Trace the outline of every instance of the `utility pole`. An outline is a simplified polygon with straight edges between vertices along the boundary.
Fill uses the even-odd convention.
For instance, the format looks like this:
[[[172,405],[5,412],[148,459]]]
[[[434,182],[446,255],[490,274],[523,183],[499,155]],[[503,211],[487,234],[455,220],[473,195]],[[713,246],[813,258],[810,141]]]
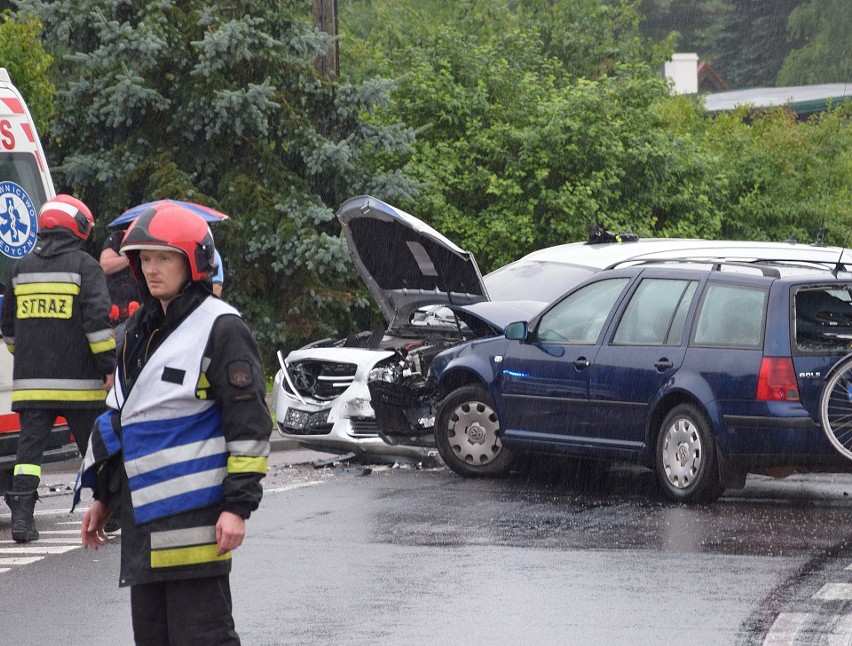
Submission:
[[[314,25],[320,30],[326,32],[335,39],[330,49],[323,56],[319,56],[315,63],[318,72],[324,76],[331,78],[337,77],[339,73],[339,48],[337,38],[338,33],[337,0],[313,0]]]

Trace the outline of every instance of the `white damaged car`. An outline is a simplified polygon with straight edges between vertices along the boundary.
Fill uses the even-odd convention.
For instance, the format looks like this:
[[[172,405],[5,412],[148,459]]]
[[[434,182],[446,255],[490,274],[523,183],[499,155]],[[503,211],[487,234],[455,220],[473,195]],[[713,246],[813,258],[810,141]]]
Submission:
[[[433,355],[464,340],[500,334],[507,323],[537,313],[547,301],[518,301],[496,311],[489,299],[487,288],[473,256],[418,219],[373,197],[365,196],[348,199],[337,212],[353,261],[388,324],[386,329],[333,341],[325,340],[312,343],[285,356],[278,354],[280,369],[274,378],[273,403],[277,432],[305,447],[332,453],[419,459],[427,455],[427,448],[412,446],[395,446],[382,439],[370,400],[368,381],[384,370],[413,370],[424,373]]]

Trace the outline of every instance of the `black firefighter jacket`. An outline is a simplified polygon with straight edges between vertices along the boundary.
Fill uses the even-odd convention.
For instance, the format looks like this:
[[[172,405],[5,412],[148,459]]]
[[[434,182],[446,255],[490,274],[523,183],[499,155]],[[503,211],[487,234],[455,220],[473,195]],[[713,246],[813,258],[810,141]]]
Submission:
[[[15,264],[4,297],[0,326],[7,348],[14,354],[12,411],[27,409],[103,408],[105,396],[103,381],[115,368],[115,342],[108,320],[110,301],[105,276],[97,260],[83,250],[81,240],[69,232],[58,229],[41,234],[33,251]]]

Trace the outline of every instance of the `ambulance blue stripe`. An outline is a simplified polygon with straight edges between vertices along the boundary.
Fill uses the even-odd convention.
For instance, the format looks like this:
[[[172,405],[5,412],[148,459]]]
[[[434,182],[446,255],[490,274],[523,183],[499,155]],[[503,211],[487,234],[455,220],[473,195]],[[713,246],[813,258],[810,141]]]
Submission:
[[[209,456],[171,465],[135,476],[129,479],[130,486],[132,491],[137,491],[149,486],[187,475],[212,470],[226,466],[228,457],[227,452],[217,455]]]
[[[134,508],[134,514],[137,524],[145,523],[160,518],[220,503],[224,496],[223,489],[221,485],[172,497]]]

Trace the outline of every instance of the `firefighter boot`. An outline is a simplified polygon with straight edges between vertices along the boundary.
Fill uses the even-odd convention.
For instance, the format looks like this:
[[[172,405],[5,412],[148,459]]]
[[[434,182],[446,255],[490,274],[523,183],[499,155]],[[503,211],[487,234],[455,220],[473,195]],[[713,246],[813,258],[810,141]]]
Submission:
[[[7,492],[4,499],[11,511],[12,525],[12,537],[16,543],[25,543],[39,539],[39,534],[35,526],[34,513],[34,507],[39,494],[35,491],[27,492]]]

